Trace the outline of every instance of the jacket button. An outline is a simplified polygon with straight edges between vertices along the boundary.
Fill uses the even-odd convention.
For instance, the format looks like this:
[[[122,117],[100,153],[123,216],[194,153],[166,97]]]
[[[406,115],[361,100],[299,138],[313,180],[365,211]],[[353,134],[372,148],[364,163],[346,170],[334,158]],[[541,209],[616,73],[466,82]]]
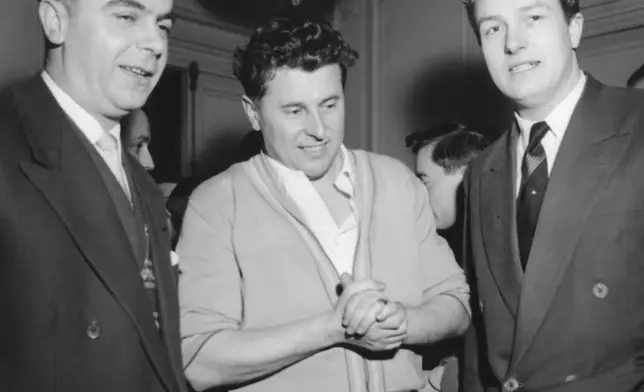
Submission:
[[[578,378],[577,377],[575,374],[571,374],[567,376],[566,377],[564,381],[567,383],[569,383],[574,381]]]
[[[86,331],[86,335],[89,339],[94,340],[98,339],[100,337],[101,333],[101,328],[98,322],[96,321],[91,321],[91,323],[87,326]]]
[[[479,309],[482,314],[484,311],[484,304],[482,300],[479,300]]]
[[[607,286],[603,283],[598,283],[593,286],[593,295],[598,299],[603,299],[607,296],[608,292],[609,291]]]
[[[513,392],[519,389],[520,385],[516,378],[512,377],[505,381],[503,385],[505,391],[509,392]]]

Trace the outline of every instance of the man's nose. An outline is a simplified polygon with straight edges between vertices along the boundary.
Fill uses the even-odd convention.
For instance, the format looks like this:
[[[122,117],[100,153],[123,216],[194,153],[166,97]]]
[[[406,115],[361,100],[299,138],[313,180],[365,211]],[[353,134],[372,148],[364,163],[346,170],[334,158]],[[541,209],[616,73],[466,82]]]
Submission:
[[[149,171],[152,171],[155,167],[155,165],[152,157],[150,153],[147,144],[140,149],[139,154],[139,161],[144,168]]]
[[[325,128],[324,123],[322,117],[318,111],[312,113],[309,117],[308,123],[306,129],[308,134],[318,139],[323,139],[325,135]]]
[[[526,47],[526,43],[525,36],[523,30],[520,26],[508,26],[506,32],[505,49],[505,53],[509,55],[513,55],[521,52]]]
[[[140,50],[148,52],[158,59],[160,57],[167,52],[167,37],[165,32],[155,23],[151,23],[145,25],[137,45]]]

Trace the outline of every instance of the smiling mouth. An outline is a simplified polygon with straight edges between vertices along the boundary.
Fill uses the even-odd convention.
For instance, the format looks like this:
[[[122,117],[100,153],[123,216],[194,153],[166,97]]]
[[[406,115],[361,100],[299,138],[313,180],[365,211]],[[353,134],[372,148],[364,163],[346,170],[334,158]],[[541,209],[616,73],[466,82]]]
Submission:
[[[309,146],[302,146],[299,148],[305,152],[305,153],[310,154],[319,154],[323,152],[325,147],[327,143],[322,143],[317,145]]]
[[[139,77],[143,77],[148,78],[153,76],[153,73],[144,69],[139,67],[125,66],[120,66],[121,69],[129,73]]]
[[[326,144],[318,144],[320,145],[310,146],[302,146],[301,149],[308,152],[312,152],[321,150],[325,145]]]
[[[524,63],[512,67],[508,70],[512,73],[517,73],[527,71],[535,68],[540,65],[541,61],[532,61]]]

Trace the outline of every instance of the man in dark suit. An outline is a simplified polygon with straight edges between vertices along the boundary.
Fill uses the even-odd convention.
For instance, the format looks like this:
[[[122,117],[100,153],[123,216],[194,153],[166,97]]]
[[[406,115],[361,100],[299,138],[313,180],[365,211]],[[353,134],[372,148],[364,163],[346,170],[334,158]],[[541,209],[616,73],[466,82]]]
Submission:
[[[43,73],[11,86],[0,95],[0,335],[0,391],[96,391],[167,392],[184,391],[179,344],[176,277],[172,275],[172,263],[162,196],[139,163],[123,150],[119,136],[119,118],[143,105],[167,63],[167,34],[171,27],[172,0],[40,0],[39,14],[49,47]]]
[[[466,339],[464,391],[621,392],[640,390],[644,382],[644,268],[642,257],[644,250],[644,94],[639,91],[606,86],[580,70],[575,52],[581,38],[583,23],[578,0],[471,0],[465,5],[482,47],[486,65],[496,85],[514,104],[516,109],[506,132],[471,164],[471,171],[465,180],[467,198],[466,265],[473,291],[473,316],[484,326],[471,329]]]

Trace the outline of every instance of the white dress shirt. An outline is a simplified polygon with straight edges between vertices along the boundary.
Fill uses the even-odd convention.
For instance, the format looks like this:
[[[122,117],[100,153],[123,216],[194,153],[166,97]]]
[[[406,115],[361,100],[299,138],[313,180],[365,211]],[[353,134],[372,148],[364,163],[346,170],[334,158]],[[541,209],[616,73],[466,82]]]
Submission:
[[[106,163],[129,198],[130,194],[129,185],[122,164],[122,145],[120,137],[120,124],[118,123],[108,131],[105,131],[97,120],[93,117],[56,84],[46,71],[43,71],[41,75],[45,83],[62,109],[86,137]],[[106,132],[108,133],[116,145],[116,151],[107,151],[99,146],[102,140],[106,138]]]
[[[546,155],[547,167],[549,176],[553,166],[560,146],[574,110],[584,90],[587,77],[582,71],[579,81],[573,89],[566,97],[544,120],[550,128],[541,141],[543,147]],[[520,117],[515,111],[515,115],[520,133],[517,143],[517,165],[516,169],[517,177],[515,192],[515,196],[518,196],[522,179],[522,172],[521,168],[524,155],[529,142],[530,130],[532,126],[537,121],[530,121]]]
[[[340,150],[343,161],[342,169],[334,183],[335,188],[349,199],[351,212],[339,228],[325,203],[310,181],[303,172],[290,169],[279,162],[262,153],[275,171],[283,189],[300,210],[308,227],[313,233],[329,258],[332,262],[339,274],[346,272],[352,275],[355,254],[358,238],[358,220],[354,189],[355,185],[353,169],[346,149],[343,145]]]

